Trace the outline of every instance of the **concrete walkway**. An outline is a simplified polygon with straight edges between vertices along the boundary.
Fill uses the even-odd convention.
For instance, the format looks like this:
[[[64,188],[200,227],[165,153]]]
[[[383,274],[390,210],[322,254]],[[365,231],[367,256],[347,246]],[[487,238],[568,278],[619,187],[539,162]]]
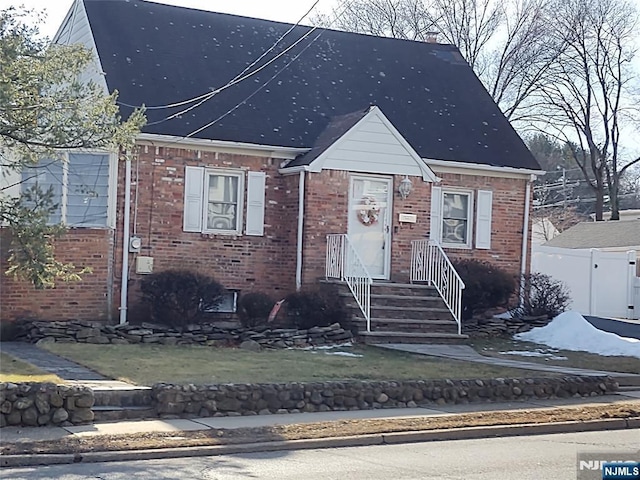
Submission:
[[[550,365],[486,356],[480,354],[471,347],[466,345],[404,344],[379,344],[378,347],[418,354],[463,361],[487,364],[488,365],[556,373],[556,374],[590,376],[635,377],[640,378],[640,375],[624,374],[623,373],[592,370]]]
[[[33,344],[22,342],[2,342],[0,345],[0,351],[8,354],[18,359],[29,363],[46,372],[56,375],[71,384],[78,384],[86,386],[96,390],[129,390],[149,387],[139,387],[123,382],[107,378],[95,371],[42,349]]]

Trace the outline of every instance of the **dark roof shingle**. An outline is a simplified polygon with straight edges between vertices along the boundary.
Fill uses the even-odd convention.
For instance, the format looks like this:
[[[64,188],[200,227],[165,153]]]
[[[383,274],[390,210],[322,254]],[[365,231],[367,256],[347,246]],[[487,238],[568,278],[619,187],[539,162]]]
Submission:
[[[165,109],[148,109],[149,124],[143,130],[148,133],[186,136],[220,117],[219,121],[198,133],[193,137],[287,147],[311,147],[333,119],[377,105],[421,157],[538,170],[539,165],[454,46],[409,41],[318,29],[279,59],[257,73],[222,91],[204,103],[169,120],[163,120],[193,104]],[[270,47],[291,25],[282,23],[165,5],[139,0],[85,0],[86,10],[109,90],[119,90],[119,101],[124,105],[162,106],[197,97],[225,85]],[[287,48],[309,31],[311,27],[297,26],[276,48],[269,58]]]

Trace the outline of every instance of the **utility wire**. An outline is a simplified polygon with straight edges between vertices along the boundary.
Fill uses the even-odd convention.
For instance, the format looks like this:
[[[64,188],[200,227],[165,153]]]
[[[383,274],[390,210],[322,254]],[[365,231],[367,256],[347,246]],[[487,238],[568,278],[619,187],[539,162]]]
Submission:
[[[295,56],[281,69],[277,72],[257,89],[244,99],[222,115],[205,125],[193,131],[180,139],[175,141],[174,143],[178,143],[180,141],[191,137],[215,124],[230,114],[238,108],[243,105],[255,95],[264,88],[282,72],[287,68],[319,38],[323,34],[321,32],[300,52]]]
[[[216,95],[226,89],[231,87],[256,74],[274,62],[294,48],[314,32],[319,27],[314,27],[306,33],[291,45],[270,60],[253,71],[233,81],[228,83],[224,86],[211,92],[204,98],[197,103],[189,107],[155,122],[148,123],[147,126],[157,125],[182,115],[198,107],[215,96]]]
[[[221,91],[254,74],[253,73],[245,77],[241,78],[245,73],[258,63],[266,56],[276,48],[278,44],[308,16],[318,4],[320,0],[316,0],[303,16],[284,33],[277,39],[275,43],[264,52],[255,60],[226,84],[218,89],[213,90],[192,98],[166,105],[148,106],[143,106],[147,110],[153,110],[173,108],[204,100],[205,101]],[[142,105],[133,105],[122,102],[117,102],[118,104],[132,108],[142,108]],[[272,62],[275,58],[267,63],[262,68]],[[200,105],[202,102],[196,105]]]

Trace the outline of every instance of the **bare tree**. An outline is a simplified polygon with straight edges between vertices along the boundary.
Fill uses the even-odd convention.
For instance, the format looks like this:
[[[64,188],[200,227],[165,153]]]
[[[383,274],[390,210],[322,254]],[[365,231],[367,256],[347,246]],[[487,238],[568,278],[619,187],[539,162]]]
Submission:
[[[411,40],[428,41],[435,27],[435,22],[427,10],[423,0],[347,0],[328,14],[320,14],[311,19],[313,23],[323,26],[351,32]]]
[[[596,199],[595,212],[597,221],[603,219],[605,194],[609,195],[612,221],[619,219],[619,199],[620,181],[628,168],[637,163],[640,159],[625,161],[621,155],[622,123],[638,107],[631,101],[629,88],[632,75],[630,64],[634,54],[632,47],[637,23],[637,12],[627,0],[556,0],[554,8],[557,20],[552,24],[551,33],[557,42],[562,42],[565,46],[555,60],[549,73],[549,79],[540,91],[539,103],[540,111],[539,121],[544,122],[543,130],[556,138],[565,140],[572,148],[573,159],[594,192]]]
[[[557,56],[558,46],[555,42],[555,38],[548,35],[547,30],[552,14],[548,7],[551,0],[507,0],[502,2],[494,0],[348,0],[330,14],[316,17],[315,22],[322,25],[349,31],[413,40],[430,41],[435,31],[439,34],[438,41],[456,45],[507,117],[512,121],[525,120],[528,101],[544,80],[546,71]]]

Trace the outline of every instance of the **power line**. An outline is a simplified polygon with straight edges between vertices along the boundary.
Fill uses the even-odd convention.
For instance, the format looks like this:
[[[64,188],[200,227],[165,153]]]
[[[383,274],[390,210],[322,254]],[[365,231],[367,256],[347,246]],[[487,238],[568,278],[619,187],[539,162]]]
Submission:
[[[282,35],[264,52],[255,60],[222,87],[189,99],[174,103],[165,105],[151,106],[144,106],[145,109],[150,110],[173,108],[200,101],[197,105],[191,107],[184,112],[180,112],[174,115],[179,115],[188,111],[192,108],[195,108],[209,99],[218,93],[253,75],[279,57],[280,55],[268,62],[255,72],[241,78],[244,74],[278,46],[278,44],[306,18],[317,5],[320,0],[316,0],[303,16]],[[118,104],[133,108],[142,108],[144,105],[132,105],[122,102],[117,102]],[[174,117],[168,117],[168,119]],[[286,53],[286,51],[281,53]]]
[[[178,140],[171,143],[177,143],[182,140],[191,137],[215,124],[230,114],[238,108],[243,105],[255,95],[264,88],[282,72],[287,68],[319,38],[323,34],[321,32],[299,53],[288,62],[282,69],[277,72],[257,89],[244,99],[222,115],[205,125],[199,128]]]
[[[212,98],[219,93],[226,89],[231,87],[256,74],[287,53],[313,33],[318,27],[314,27],[306,33],[292,44],[269,61],[253,71],[241,77],[210,93],[207,97],[202,99],[198,103],[178,112],[157,121],[148,123],[148,126],[156,125],[167,121],[182,115],[196,108]]]

